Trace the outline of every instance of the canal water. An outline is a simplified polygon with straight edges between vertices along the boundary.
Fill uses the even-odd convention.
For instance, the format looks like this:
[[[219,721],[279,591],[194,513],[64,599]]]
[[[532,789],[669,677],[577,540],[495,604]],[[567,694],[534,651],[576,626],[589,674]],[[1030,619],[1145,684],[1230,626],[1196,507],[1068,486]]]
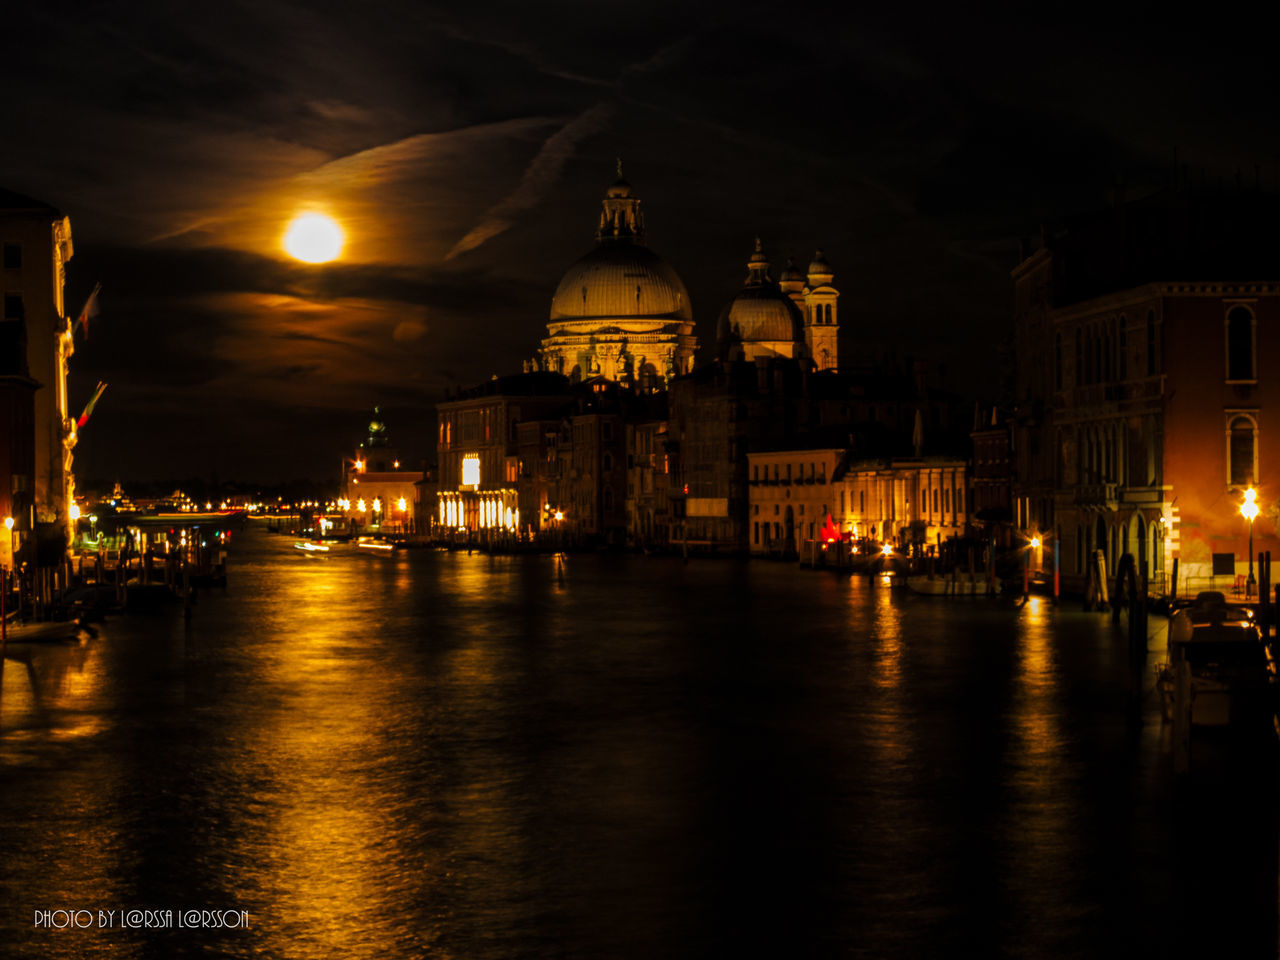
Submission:
[[[1276,956],[1278,795],[1273,752],[1198,743],[1191,776],[1176,779],[1152,684],[1164,622],[1152,619],[1152,652],[1135,697],[1122,629],[1075,606],[916,597],[868,580],[767,563],[613,556],[505,557],[415,551],[373,557],[342,546],[323,558],[298,553],[287,539],[246,532],[233,547],[229,587],[202,593],[189,627],[179,609],[112,619],[81,645],[11,645],[0,685],[0,957],[540,958],[997,956],[1084,957],[1211,950],[1213,955]],[[215,928],[243,916],[248,929]]]

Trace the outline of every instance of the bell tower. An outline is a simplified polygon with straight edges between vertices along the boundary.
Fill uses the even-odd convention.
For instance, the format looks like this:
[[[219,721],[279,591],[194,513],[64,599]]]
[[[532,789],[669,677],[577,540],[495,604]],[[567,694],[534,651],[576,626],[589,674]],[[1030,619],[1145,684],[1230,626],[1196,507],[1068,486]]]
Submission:
[[[830,264],[825,260],[822,251],[818,250],[808,268],[808,282],[802,293],[805,306],[805,341],[817,370],[838,370],[838,321],[837,304],[839,292],[832,284],[834,274]]]

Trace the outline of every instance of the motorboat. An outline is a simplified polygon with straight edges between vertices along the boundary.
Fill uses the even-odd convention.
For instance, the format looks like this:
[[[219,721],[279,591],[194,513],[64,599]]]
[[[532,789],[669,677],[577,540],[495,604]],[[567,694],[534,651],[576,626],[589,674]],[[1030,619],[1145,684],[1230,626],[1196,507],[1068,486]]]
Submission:
[[[913,592],[926,595],[947,596],[985,596],[988,592],[988,583],[985,575],[971,577],[967,574],[958,573],[954,576],[946,575],[912,575],[904,578],[906,587]],[[1001,582],[997,577],[992,584],[993,591],[998,594],[1001,588]]]
[[[1165,720],[1172,720],[1179,707],[1179,674],[1185,672],[1184,696],[1189,696],[1190,723],[1194,727],[1249,727],[1260,729],[1275,728],[1277,665],[1251,610],[1228,604],[1220,592],[1210,591],[1199,594],[1191,606],[1179,610],[1171,619],[1168,631],[1168,662],[1158,668],[1159,685],[1162,695]]]
[[[306,553],[328,553],[330,549],[329,545],[323,543],[308,541],[296,541],[293,548]]]
[[[392,552],[395,548],[395,544],[385,539],[367,536],[360,536],[357,540],[356,545],[358,549],[374,552]]]

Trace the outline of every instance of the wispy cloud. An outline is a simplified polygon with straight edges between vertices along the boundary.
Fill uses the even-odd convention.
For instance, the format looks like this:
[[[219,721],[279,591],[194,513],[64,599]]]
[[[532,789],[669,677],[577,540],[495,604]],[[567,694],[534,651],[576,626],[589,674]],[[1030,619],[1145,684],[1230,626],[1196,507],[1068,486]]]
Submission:
[[[536,205],[550,188],[580,141],[598,131],[613,113],[612,105],[599,103],[580,114],[546,140],[525,171],[515,190],[489,209],[480,222],[458,241],[446,257],[447,261],[477,248],[490,239],[508,229],[518,215]]]

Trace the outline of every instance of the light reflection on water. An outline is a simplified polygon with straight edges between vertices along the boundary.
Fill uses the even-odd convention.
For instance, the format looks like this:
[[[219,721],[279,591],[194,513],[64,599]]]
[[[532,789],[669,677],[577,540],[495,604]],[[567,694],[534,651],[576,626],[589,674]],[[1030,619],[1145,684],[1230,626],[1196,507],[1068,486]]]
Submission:
[[[786,956],[982,952],[1066,957],[1110,952],[1118,942],[1165,950],[1231,929],[1247,952],[1276,952],[1275,787],[1256,755],[1233,759],[1229,807],[1212,775],[1175,787],[1156,701],[1147,698],[1137,724],[1127,711],[1124,634],[1103,617],[1050,606],[911,596],[864,578],[840,578],[783,565],[608,556],[518,557],[431,553],[298,555],[287,541],[252,535],[238,542],[229,591],[203,593],[188,631],[179,612],[114,620],[83,646],[11,648],[0,689],[0,953],[6,956],[703,957],[770,950]],[[33,932],[31,909],[60,906],[244,907],[253,915],[249,932]],[[1227,821],[1239,869],[1204,883],[1216,853],[1199,824]],[[1221,916],[1183,907],[1188,891],[1212,899]]]

